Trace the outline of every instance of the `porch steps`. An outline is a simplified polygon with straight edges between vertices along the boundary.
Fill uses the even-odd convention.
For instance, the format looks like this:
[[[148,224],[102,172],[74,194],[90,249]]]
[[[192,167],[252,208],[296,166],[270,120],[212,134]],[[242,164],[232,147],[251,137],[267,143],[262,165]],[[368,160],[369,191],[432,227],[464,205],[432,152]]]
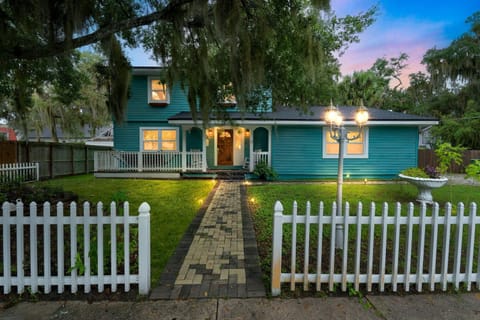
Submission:
[[[186,179],[217,179],[217,174],[213,173],[183,173],[181,176]]]
[[[208,173],[212,173],[217,175],[216,179],[223,180],[245,180],[245,174],[249,172],[246,170],[209,170]]]
[[[208,179],[229,180],[234,180],[236,181],[241,180],[245,180],[246,175],[248,174],[248,170],[208,170],[207,172],[189,173],[183,173],[181,178],[190,179]]]

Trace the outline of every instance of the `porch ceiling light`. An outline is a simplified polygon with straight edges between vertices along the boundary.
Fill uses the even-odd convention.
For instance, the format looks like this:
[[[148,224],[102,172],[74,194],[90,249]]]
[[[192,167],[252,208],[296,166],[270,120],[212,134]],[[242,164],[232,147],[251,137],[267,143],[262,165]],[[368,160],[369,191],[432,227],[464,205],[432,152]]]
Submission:
[[[208,129],[206,133],[208,138],[213,138],[214,133],[213,130],[214,129]]]

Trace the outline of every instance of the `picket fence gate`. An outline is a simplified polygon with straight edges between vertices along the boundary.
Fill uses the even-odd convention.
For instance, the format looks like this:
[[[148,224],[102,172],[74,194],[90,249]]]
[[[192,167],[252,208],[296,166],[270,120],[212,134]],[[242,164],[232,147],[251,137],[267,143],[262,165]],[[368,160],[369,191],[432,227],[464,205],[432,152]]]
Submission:
[[[38,181],[40,176],[39,173],[39,163],[12,163],[10,164],[0,164],[0,182],[9,182],[16,181],[21,182],[34,181]]]
[[[65,292],[65,286],[69,286],[72,293],[76,293],[82,285],[84,293],[90,293],[92,285],[96,285],[99,292],[103,292],[106,285],[110,285],[111,292],[117,292],[117,285],[124,285],[124,290],[129,292],[131,284],[138,284],[140,294],[148,294],[150,287],[150,206],[145,202],[140,205],[138,216],[129,216],[129,203],[125,202],[119,209],[114,201],[110,205],[110,215],[104,215],[102,202],[96,204],[96,215],[91,215],[91,208],[88,202],[83,203],[83,215],[78,215],[76,202],[70,203],[69,215],[64,215],[64,204],[60,202],[56,205],[56,215],[51,215],[52,206],[47,202],[43,204],[43,215],[37,215],[37,204],[33,201],[29,206],[29,215],[24,215],[24,204],[18,200],[16,204],[4,202],[2,206],[3,214],[0,218],[0,226],[2,230],[2,255],[3,270],[0,269],[0,286],[5,294],[11,293],[13,287],[17,288],[16,293],[24,293],[26,286],[31,293],[39,292],[39,285],[44,288],[43,292],[47,294],[52,292],[52,286],[56,286],[58,294]],[[135,261],[131,261],[130,241],[138,241],[138,273],[132,275],[131,268]],[[110,273],[105,273],[104,259],[110,249]],[[123,273],[118,271],[118,254],[123,254]],[[131,225],[138,225],[138,239],[131,236]],[[96,274],[92,272],[92,259],[97,259]],[[123,252],[117,252],[117,244],[123,240]],[[104,241],[110,241],[110,248],[105,248]],[[123,215],[117,215],[117,211],[123,211]],[[44,250],[37,250],[42,245]],[[84,250],[78,250],[79,245]],[[52,249],[57,251],[52,254]]]
[[[348,290],[360,291],[360,284],[365,285],[368,292],[372,291],[374,283],[380,292],[385,291],[385,285],[390,284],[389,290],[396,292],[401,285],[404,291],[409,292],[411,284],[415,284],[416,290],[420,292],[426,284],[431,292],[437,289],[447,290],[449,282],[457,290],[462,282],[469,292],[474,281],[480,290],[480,239],[476,227],[480,222],[480,217],[476,216],[477,207],[475,203],[471,203],[468,216],[464,215],[464,203],[458,203],[455,214],[450,203],[445,204],[444,216],[439,214],[440,210],[438,203],[427,206],[424,202],[417,213],[412,203],[407,205],[407,215],[403,215],[400,203],[395,204],[393,216],[389,214],[388,203],[383,203],[381,216],[376,214],[375,202],[371,204],[369,215],[362,215],[362,203],[358,203],[357,214],[349,216],[350,204],[345,202],[344,216],[333,216],[324,214],[324,204],[320,203],[318,216],[311,215],[311,203],[307,203],[305,215],[298,215],[297,201],[293,203],[293,215],[284,215],[282,202],[277,201],[274,208],[271,291],[273,296],[281,294],[281,283],[290,283],[290,290],[296,290],[296,283],[303,283],[303,290],[307,290],[315,283],[315,291],[321,291],[323,286],[333,291],[339,288],[344,292]],[[290,255],[290,266],[285,266],[282,271],[282,253],[284,225],[291,225],[291,250],[286,255]],[[303,269],[297,273],[297,265],[301,265],[297,258],[297,230],[304,233]],[[343,249],[336,249],[335,242],[337,225],[343,226]],[[312,235],[317,238],[316,245],[316,252],[310,249]],[[326,253],[322,245],[325,241],[329,244]],[[331,212],[336,212],[336,204],[333,203]],[[316,261],[310,265],[310,258]],[[473,269],[476,260],[476,273]],[[464,235],[464,226],[468,229]],[[283,272],[289,268],[289,272]]]

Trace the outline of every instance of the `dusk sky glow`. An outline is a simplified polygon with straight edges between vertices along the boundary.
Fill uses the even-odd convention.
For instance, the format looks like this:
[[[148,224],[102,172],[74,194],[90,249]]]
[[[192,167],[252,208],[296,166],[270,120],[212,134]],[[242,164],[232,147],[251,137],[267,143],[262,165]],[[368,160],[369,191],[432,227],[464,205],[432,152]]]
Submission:
[[[377,58],[388,58],[397,57],[402,53],[406,53],[410,56],[403,74],[401,79],[404,84],[408,83],[408,74],[426,70],[420,62],[427,50],[433,48],[444,48],[470,28],[464,21],[476,11],[480,10],[480,0],[439,1],[427,0],[406,0],[402,1],[388,0],[379,1],[373,0],[331,0],[331,8],[339,16],[344,16],[348,14],[354,15],[367,10],[376,4],[379,9],[377,18],[373,25],[360,35],[360,42],[352,45],[340,59],[342,75],[350,74],[356,71],[370,68]]]
[[[409,55],[408,65],[405,69],[402,78],[405,86],[408,82],[408,74],[426,70],[421,62],[423,56],[429,48],[444,48],[470,28],[464,21],[476,11],[480,10],[480,0],[435,1],[431,0],[405,0],[401,1],[389,0],[331,0],[331,9],[340,17],[349,14],[354,15],[367,11],[370,7],[377,5],[379,10],[376,20],[373,25],[360,35],[360,42],[350,46],[344,55],[339,58],[341,65],[341,71],[343,75],[370,68],[377,58],[387,58],[398,57],[402,52]],[[153,66],[158,65],[149,58],[149,54],[140,49],[127,51],[133,66]]]

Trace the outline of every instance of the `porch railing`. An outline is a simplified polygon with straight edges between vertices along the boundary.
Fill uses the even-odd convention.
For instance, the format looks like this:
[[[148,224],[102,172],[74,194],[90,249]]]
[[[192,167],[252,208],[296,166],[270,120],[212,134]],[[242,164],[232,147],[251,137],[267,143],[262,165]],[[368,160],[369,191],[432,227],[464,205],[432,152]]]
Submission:
[[[256,151],[252,153],[252,157],[251,158],[252,160],[249,165],[249,170],[252,172],[255,168],[258,163],[262,163],[262,162],[267,164],[270,165],[269,152],[267,151]]]
[[[192,171],[203,171],[206,167],[203,162],[203,153],[198,151],[192,152],[169,151],[155,152],[130,152],[108,151],[95,152],[94,163],[95,172],[169,172]]]

